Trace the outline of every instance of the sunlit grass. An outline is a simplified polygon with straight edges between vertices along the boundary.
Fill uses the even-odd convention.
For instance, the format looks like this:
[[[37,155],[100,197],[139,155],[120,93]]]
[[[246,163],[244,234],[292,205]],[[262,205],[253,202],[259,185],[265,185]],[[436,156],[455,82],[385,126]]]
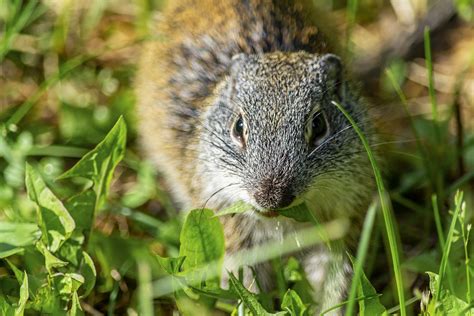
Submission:
[[[394,218],[392,212],[388,193],[385,188],[379,166],[377,162],[367,139],[365,135],[351,116],[338,102],[333,101],[332,103],[341,111],[357,133],[366,151],[372,167],[374,174],[382,211],[387,237],[388,238],[390,255],[392,262],[392,268],[394,273],[399,303],[400,305],[400,312],[402,316],[406,315],[404,288],[401,270],[400,257],[397,240],[396,231],[396,226],[393,222]]]

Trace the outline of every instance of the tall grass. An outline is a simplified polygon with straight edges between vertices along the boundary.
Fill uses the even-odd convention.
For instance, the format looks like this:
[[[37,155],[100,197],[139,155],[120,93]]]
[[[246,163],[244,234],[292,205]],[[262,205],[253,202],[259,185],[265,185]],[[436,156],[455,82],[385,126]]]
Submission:
[[[400,311],[402,316],[406,315],[405,299],[403,281],[401,270],[400,257],[397,240],[395,225],[393,222],[393,216],[387,191],[383,182],[381,173],[377,162],[367,139],[362,131],[354,120],[346,110],[337,102],[333,101],[332,103],[341,111],[357,133],[362,143],[370,161],[374,174],[382,211],[387,237],[388,238],[390,255],[392,260],[392,268],[394,273]]]

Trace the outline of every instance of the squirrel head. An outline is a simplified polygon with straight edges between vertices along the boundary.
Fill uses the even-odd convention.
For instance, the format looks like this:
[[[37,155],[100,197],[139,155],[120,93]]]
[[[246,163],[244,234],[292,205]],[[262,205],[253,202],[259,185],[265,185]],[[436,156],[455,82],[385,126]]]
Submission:
[[[343,114],[331,102],[336,101],[345,107],[363,130],[368,129],[363,108],[358,103],[358,98],[350,90],[349,85],[344,78],[341,60],[333,54],[317,55],[303,52],[291,53],[277,52],[257,55],[239,54],[233,58],[228,74],[217,87],[212,100],[204,115],[200,136],[201,180],[208,198],[215,199],[217,206],[238,200],[242,200],[254,206],[255,210],[263,213],[301,203],[312,192],[344,192],[344,186],[351,184],[351,177],[357,180],[357,173],[361,171],[360,156],[365,154],[354,130]]]

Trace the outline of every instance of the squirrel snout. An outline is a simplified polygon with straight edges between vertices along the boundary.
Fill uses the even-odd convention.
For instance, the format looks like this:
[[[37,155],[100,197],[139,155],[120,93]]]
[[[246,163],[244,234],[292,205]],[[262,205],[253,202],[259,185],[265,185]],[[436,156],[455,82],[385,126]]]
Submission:
[[[266,179],[259,185],[257,189],[253,195],[256,203],[261,207],[267,209],[271,209],[271,210],[284,208],[290,205],[294,201],[296,197],[293,193],[290,186],[283,187],[278,185],[275,185],[271,179]]]

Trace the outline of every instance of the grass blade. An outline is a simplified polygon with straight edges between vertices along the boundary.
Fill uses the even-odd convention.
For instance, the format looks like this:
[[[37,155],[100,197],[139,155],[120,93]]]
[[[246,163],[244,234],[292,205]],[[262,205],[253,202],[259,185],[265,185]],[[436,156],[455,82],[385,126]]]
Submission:
[[[457,220],[462,207],[463,207],[463,192],[457,191],[455,198],[455,209],[450,226],[450,228],[446,240],[443,250],[443,255],[441,261],[438,276],[439,274],[439,279],[438,286],[437,290],[435,294],[435,303],[439,298],[439,294],[441,291],[441,287],[442,281],[448,265],[448,260],[453,240],[454,233]]]
[[[384,186],[380,170],[367,140],[363,133],[354,120],[344,108],[337,102],[333,101],[332,103],[341,111],[353,127],[360,139],[366,151],[373,170],[380,199],[384,222],[389,243],[390,251],[392,262],[392,267],[394,272],[397,290],[398,298],[400,306],[400,312],[402,316],[406,315],[406,309],[405,305],[403,281],[401,272],[400,257],[397,244],[397,240],[391,210],[388,199],[388,194]]]
[[[362,270],[366,257],[371,235],[376,213],[377,207],[377,203],[372,203],[366,215],[363,226],[362,235],[359,244],[357,254],[357,258],[355,261],[355,267],[350,290],[350,294],[348,300],[348,306],[346,310],[346,315],[353,315],[354,306],[356,301],[357,289],[362,274]]]

